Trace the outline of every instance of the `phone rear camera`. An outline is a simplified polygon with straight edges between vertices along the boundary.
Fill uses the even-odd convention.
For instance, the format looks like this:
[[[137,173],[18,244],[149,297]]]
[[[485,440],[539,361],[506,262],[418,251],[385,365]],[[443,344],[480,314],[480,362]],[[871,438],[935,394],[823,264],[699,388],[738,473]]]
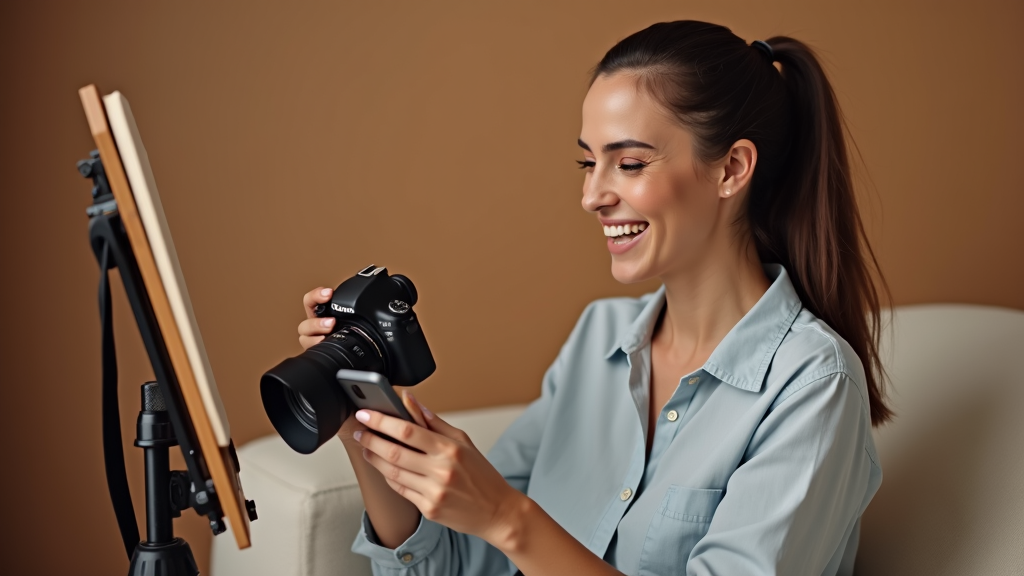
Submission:
[[[358,385],[352,384],[351,389],[356,396],[361,399],[365,400],[366,398],[365,394],[361,390]]]

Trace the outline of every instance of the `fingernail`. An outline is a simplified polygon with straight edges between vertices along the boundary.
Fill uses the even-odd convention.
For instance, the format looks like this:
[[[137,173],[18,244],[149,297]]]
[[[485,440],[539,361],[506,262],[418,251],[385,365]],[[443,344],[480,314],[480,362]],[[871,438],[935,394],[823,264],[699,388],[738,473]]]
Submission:
[[[353,433],[353,438],[357,441],[359,441],[360,440],[363,433],[361,432],[363,431],[356,431],[354,432]]]
[[[321,325],[324,327],[330,327],[334,324],[335,320],[333,317],[328,317],[330,318],[325,318],[321,319]]]
[[[431,411],[421,403],[417,400],[416,401],[416,402],[419,406],[425,417],[429,419],[433,419],[434,415],[432,411]]]
[[[321,295],[326,296],[330,296],[332,292],[333,291],[329,288],[323,288],[321,291]]]
[[[370,413],[364,410],[360,410],[355,415],[356,419],[361,422],[366,423],[370,420]]]

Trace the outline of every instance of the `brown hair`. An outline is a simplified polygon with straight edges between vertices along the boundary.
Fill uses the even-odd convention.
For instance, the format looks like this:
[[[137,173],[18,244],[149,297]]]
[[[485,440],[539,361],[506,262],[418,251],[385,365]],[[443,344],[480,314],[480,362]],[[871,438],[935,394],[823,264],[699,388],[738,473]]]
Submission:
[[[884,373],[878,349],[881,328],[879,290],[889,293],[865,234],[853,190],[842,117],[831,86],[813,51],[801,42],[781,35],[768,39],[765,46],[749,45],[725,27],[696,21],[658,23],[624,39],[609,51],[594,70],[593,78],[622,71],[637,75],[640,87],[652,94],[694,135],[697,158],[706,164],[723,157],[735,141],[749,138],[758,150],[758,160],[748,195],[746,219],[761,260],[781,263],[787,270],[803,305],[846,340],[864,363],[872,423],[879,426],[894,415],[884,400]]]

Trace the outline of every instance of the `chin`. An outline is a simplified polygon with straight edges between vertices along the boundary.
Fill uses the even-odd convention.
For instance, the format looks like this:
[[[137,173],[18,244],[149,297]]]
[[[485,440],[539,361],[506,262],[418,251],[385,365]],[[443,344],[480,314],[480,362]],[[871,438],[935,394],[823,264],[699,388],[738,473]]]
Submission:
[[[614,279],[623,284],[633,284],[643,282],[656,276],[650,272],[648,267],[639,262],[617,261],[613,258],[611,266],[611,273]]]

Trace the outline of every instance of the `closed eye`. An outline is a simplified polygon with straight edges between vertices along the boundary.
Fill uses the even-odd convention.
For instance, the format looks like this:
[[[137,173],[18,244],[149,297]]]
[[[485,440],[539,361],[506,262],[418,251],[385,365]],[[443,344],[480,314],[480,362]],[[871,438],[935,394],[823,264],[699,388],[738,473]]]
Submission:
[[[584,169],[593,168],[596,164],[596,162],[591,160],[583,160],[585,161],[575,160],[578,164],[580,169]]]

